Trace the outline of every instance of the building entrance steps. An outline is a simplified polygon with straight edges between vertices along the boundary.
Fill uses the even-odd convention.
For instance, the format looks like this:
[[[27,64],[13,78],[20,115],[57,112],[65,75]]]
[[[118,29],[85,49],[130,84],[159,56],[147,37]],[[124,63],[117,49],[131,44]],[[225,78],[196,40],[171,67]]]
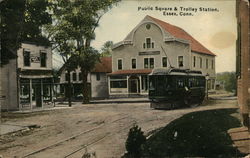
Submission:
[[[239,151],[246,154],[250,154],[250,132],[247,127],[241,127],[237,128],[233,128],[228,130],[228,132],[233,142],[234,146],[238,148]]]

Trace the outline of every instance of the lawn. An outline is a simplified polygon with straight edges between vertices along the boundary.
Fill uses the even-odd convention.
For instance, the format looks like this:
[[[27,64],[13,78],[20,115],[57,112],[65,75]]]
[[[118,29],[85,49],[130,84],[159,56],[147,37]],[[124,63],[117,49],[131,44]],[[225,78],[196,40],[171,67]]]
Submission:
[[[240,121],[236,118],[231,115],[237,113],[237,109],[219,109],[217,110],[212,110],[197,112],[190,113],[172,122],[155,134],[148,139],[144,148],[143,155],[146,157],[158,157],[156,158],[165,157],[223,157],[227,158],[240,156],[239,152],[232,146],[232,142],[229,135],[227,134],[227,130],[231,128],[239,127],[241,126]]]

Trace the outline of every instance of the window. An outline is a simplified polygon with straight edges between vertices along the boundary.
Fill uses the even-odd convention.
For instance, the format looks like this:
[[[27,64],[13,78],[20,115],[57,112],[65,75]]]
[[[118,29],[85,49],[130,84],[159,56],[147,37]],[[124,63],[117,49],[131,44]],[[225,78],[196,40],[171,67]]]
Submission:
[[[43,52],[40,52],[40,66],[42,67],[46,67],[46,65],[47,53]]]
[[[110,81],[110,87],[113,88],[127,88],[127,81],[126,80],[122,80],[120,81]]]
[[[154,48],[154,42],[152,42],[152,48]]]
[[[120,59],[118,59],[118,70],[122,70],[122,60]]]
[[[154,58],[144,58],[144,68],[154,68]]]
[[[30,52],[28,51],[24,51],[23,53],[23,57],[24,61],[22,62],[24,62],[24,66],[30,66]]]
[[[167,67],[167,57],[162,57],[162,67]]]
[[[154,68],[154,58],[150,58],[150,68]]]
[[[179,88],[183,88],[184,87],[184,83],[183,79],[177,79],[177,87]]]
[[[100,79],[100,73],[96,73],[96,80],[99,81]]]
[[[81,71],[78,75],[79,81],[82,81],[82,74]]]
[[[208,69],[208,59],[206,59],[206,69]]]
[[[73,75],[73,81],[76,81],[76,72],[74,72]]]
[[[146,26],[146,30],[147,28],[149,30],[151,27],[150,23],[149,25],[148,23]]]
[[[146,44],[147,48],[151,48],[151,38],[146,38]]]
[[[193,67],[197,66],[196,65],[196,57],[194,55],[193,60]]]
[[[214,69],[214,61],[212,59],[211,64],[211,68]]]
[[[132,59],[132,69],[136,69],[136,59]]]
[[[144,58],[144,68],[149,68],[148,58]]]
[[[179,67],[183,67],[184,65],[183,60],[183,56],[178,56],[178,65]]]
[[[202,68],[202,57],[200,57],[200,68]]]

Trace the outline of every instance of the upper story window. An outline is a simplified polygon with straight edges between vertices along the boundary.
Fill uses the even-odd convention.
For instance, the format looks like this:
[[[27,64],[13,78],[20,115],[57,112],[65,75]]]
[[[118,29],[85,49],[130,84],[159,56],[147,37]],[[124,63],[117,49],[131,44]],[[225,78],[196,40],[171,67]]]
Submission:
[[[40,59],[41,67],[46,67],[47,65],[47,61],[46,63],[47,59],[47,53],[43,52],[40,52]]]
[[[99,81],[100,79],[100,73],[96,73],[96,80]]]
[[[79,81],[82,81],[82,73],[80,71],[78,75]]]
[[[122,70],[122,59],[118,59],[118,70]]]
[[[178,65],[179,67],[183,67],[184,65],[184,61],[183,56],[178,56]]]
[[[154,42],[152,42],[151,38],[146,38],[146,42],[143,43],[143,47],[144,49],[147,48],[154,48],[155,47]]]
[[[154,58],[150,58],[150,68],[154,68]]]
[[[214,69],[214,60],[211,60],[211,68]]]
[[[154,58],[144,58],[144,68],[154,68]]]
[[[206,59],[206,69],[208,69],[208,59]]]
[[[197,66],[196,65],[196,56],[193,56],[193,67]]]
[[[76,81],[77,77],[77,75],[75,71],[73,74],[73,81]]]
[[[23,56],[23,60],[24,66],[30,66],[30,61],[31,63],[30,58],[30,52],[25,50],[24,49]]]
[[[167,57],[162,57],[162,67],[167,67]]]
[[[200,57],[200,68],[202,68],[202,57]]]
[[[151,38],[146,38],[146,44],[147,48],[151,48]]]
[[[136,69],[136,59],[132,59],[131,63],[132,61],[132,69]]]

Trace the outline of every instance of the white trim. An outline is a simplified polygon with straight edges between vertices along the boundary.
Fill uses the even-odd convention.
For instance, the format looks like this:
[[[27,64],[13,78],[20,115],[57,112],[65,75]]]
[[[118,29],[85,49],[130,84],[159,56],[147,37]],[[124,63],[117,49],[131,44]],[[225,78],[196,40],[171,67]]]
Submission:
[[[143,69],[154,69],[155,67],[155,57],[149,56],[147,57],[143,57],[143,65]],[[152,68],[150,68],[150,58],[153,58],[154,60],[154,67]],[[145,58],[149,59],[148,60],[148,68],[144,68],[146,67],[144,65],[145,65],[144,60],[145,62]]]
[[[185,62],[184,57],[183,55],[179,55],[178,57],[177,55],[177,67],[179,68],[184,68],[185,67],[184,60]],[[179,57],[182,56],[183,58],[183,66],[181,67],[179,65]]]
[[[133,29],[131,34],[132,34],[131,38],[133,39],[131,39],[133,42],[134,38],[134,35],[135,33],[138,29],[139,27],[140,29],[141,25],[148,24],[150,23],[156,25],[158,28],[159,26],[159,28],[161,31],[163,39],[162,38],[163,42],[165,37],[164,31],[167,32],[165,30],[161,29],[163,28],[155,22],[150,18],[150,22],[148,19],[143,19],[141,23],[140,23]],[[168,33],[170,34],[169,31]]]
[[[123,70],[124,65],[123,64],[123,58],[117,58],[117,70]],[[122,69],[119,69],[119,68],[118,64],[119,66],[118,61],[121,60],[122,62]]]
[[[132,57],[130,58],[131,68],[132,70],[136,70],[138,67],[137,62],[137,58],[136,57]],[[132,60],[135,59],[136,61],[136,68],[133,68],[132,65]]]

